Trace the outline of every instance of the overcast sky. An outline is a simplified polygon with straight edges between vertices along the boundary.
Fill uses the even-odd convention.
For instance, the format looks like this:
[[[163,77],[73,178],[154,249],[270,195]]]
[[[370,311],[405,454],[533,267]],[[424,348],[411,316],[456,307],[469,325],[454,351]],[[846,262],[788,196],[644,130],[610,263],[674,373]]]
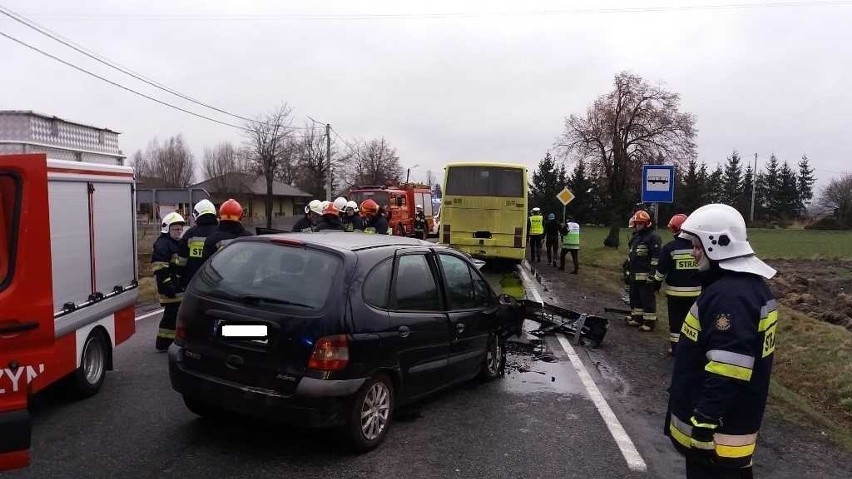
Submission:
[[[331,125],[348,141],[384,136],[398,151],[403,167],[413,167],[411,179],[424,180],[427,169],[437,173],[449,161],[488,160],[525,163],[532,168],[551,149],[567,115],[584,112],[595,98],[611,89],[614,74],[627,69],[680,94],[682,109],[697,115],[699,159],[711,164],[722,161],[735,149],[752,161],[756,152],[761,165],[772,153],[794,164],[807,153],[822,186],[850,168],[852,93],[852,2],[780,2],[731,0],[671,1],[428,1],[302,1],[0,0],[1,4],[84,47],[185,94],[239,115],[254,116],[285,102],[293,108],[295,123],[302,127],[308,116]],[[240,131],[172,110],[90,77],[0,37],[4,71],[0,78],[0,109],[33,110],[120,131],[120,145],[128,157],[152,140],[182,133],[199,161],[205,148],[221,141],[241,142]],[[3,16],[0,30],[125,85],[189,109],[230,123],[239,120],[193,105],[104,67]]]

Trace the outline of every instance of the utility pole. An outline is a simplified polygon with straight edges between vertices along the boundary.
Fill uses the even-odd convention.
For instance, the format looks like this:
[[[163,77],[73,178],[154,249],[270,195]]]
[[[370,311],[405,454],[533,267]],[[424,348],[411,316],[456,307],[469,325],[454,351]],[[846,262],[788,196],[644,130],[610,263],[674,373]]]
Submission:
[[[327,201],[332,201],[332,167],[330,147],[330,131],[331,129],[330,124],[326,123],[326,144],[327,174],[327,182],[326,193]]]
[[[756,189],[756,185],[758,176],[757,171],[757,161],[758,155],[756,152],[754,156],[755,157],[752,181],[751,207],[750,212],[750,225],[753,226],[754,220],[755,207]]]

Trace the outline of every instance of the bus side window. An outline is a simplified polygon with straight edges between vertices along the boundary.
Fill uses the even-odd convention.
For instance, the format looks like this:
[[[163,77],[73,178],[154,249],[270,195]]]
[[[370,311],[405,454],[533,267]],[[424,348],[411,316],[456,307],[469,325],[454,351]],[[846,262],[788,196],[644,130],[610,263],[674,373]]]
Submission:
[[[16,229],[13,223],[18,194],[18,185],[14,177],[0,173],[0,291],[4,288],[11,275],[12,257],[13,235]]]

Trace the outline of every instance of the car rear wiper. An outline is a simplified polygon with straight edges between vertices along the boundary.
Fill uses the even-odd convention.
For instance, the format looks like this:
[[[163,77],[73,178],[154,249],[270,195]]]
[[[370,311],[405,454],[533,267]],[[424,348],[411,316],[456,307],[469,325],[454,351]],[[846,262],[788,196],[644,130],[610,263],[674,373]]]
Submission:
[[[307,308],[312,308],[311,305],[285,300],[254,295],[240,295],[234,297],[242,302],[249,303],[264,302],[269,303],[302,307]]]

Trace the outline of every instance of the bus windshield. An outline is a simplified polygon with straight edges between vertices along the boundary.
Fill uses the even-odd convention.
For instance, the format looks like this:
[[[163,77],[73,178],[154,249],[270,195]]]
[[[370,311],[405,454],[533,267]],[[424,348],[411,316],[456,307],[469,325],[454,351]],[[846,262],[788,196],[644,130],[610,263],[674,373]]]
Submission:
[[[524,197],[523,170],[516,168],[512,168],[492,166],[456,166],[448,169],[445,195],[509,197],[517,198]]]

